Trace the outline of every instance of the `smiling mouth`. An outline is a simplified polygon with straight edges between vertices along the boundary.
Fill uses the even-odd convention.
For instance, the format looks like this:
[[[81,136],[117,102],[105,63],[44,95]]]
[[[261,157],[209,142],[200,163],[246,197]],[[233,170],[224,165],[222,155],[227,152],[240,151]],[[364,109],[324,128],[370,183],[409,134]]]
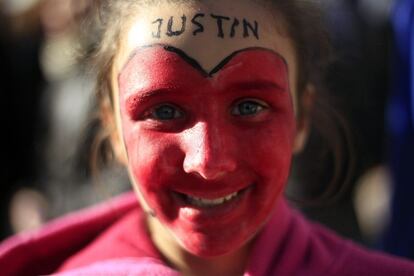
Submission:
[[[204,198],[192,196],[190,195],[177,192],[174,192],[180,199],[185,205],[188,205],[201,208],[210,208],[220,206],[230,202],[234,201],[240,197],[248,188],[246,188],[236,192],[226,195],[222,197],[211,199]]]

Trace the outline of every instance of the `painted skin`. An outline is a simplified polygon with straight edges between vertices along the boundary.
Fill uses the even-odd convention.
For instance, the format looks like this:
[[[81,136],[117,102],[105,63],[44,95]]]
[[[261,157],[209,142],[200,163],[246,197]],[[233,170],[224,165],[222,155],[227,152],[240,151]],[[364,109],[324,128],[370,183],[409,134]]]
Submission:
[[[289,173],[295,130],[295,118],[289,85],[287,65],[283,58],[273,50],[262,48],[241,49],[222,64],[210,75],[198,65],[189,61],[185,54],[169,50],[162,46],[153,44],[149,47],[138,47],[123,68],[119,76],[119,100],[121,124],[131,175],[146,203],[162,224],[168,228],[175,238],[186,250],[200,257],[219,256],[240,248],[257,233],[270,215],[278,198],[280,198]],[[218,205],[224,196],[229,199]]]

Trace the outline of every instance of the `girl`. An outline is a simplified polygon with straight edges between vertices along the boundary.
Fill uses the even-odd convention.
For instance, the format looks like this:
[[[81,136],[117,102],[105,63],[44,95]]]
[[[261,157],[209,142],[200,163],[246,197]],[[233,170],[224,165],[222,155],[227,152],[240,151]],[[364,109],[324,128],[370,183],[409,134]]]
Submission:
[[[63,275],[325,275],[414,275],[414,265],[410,262],[367,251],[306,220],[286,203],[283,193],[288,177],[293,153],[300,152],[306,140],[313,99],[318,92],[325,48],[319,26],[313,16],[312,6],[303,1],[220,1],[101,1],[99,8],[99,26],[91,35],[97,38],[91,49],[91,57],[97,69],[97,90],[102,112],[102,120],[108,131],[115,155],[129,170],[132,185],[139,203],[129,194],[94,209],[69,216],[28,237],[17,237],[5,243],[0,250],[0,265],[4,275],[22,275],[59,273]]]

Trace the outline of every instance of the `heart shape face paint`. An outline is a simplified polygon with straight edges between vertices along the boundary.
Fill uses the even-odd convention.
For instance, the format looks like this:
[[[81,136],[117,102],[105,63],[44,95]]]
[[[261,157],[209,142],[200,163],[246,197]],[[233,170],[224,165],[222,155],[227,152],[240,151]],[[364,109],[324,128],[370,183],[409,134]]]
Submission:
[[[119,79],[121,121],[131,175],[146,202],[163,225],[167,227],[179,243],[190,252],[199,256],[216,256],[228,253],[239,248],[255,235],[270,215],[277,199],[281,196],[290,168],[295,127],[294,113],[289,89],[287,65],[281,56],[269,49],[259,48],[243,49],[230,55],[208,73],[194,60],[181,51],[169,46],[153,45],[148,47],[138,48],[122,70]]]

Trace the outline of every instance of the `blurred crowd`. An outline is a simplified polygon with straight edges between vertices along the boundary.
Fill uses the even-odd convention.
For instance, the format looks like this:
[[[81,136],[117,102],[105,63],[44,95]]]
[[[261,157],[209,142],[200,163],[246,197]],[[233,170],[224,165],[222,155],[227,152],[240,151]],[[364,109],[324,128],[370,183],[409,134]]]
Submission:
[[[2,131],[3,164],[1,172],[0,203],[0,240],[13,233],[35,229],[51,218],[93,203],[129,188],[125,170],[114,165],[101,173],[98,185],[89,167],[90,160],[88,150],[93,141],[97,118],[91,77],[77,58],[80,44],[77,23],[92,1],[84,0],[0,0],[0,72],[2,96]],[[345,236],[372,246],[378,246],[390,222],[392,193],[393,189],[388,156],[389,150],[387,141],[387,108],[392,91],[393,54],[392,9],[398,0],[324,0],[323,5],[326,12],[325,20],[336,54],[328,78],[328,87],[351,129],[354,161],[348,171],[349,185],[338,200],[317,206],[304,204],[301,208],[308,216],[325,224]],[[309,166],[302,178],[294,176],[288,191],[293,197],[313,197],[330,184],[330,168],[320,166],[330,154],[320,148],[317,134],[312,133],[308,149],[295,160],[295,167]]]
[[[78,19],[92,1],[46,0],[1,0],[0,5],[0,59],[2,63],[0,76],[4,98],[2,111],[3,129],[3,164],[1,174],[2,181],[0,206],[1,218],[0,238],[2,239],[14,232],[20,232],[36,228],[46,221],[63,213],[80,208],[124,190],[128,187],[124,171],[120,167],[103,172],[98,185],[91,174],[88,147],[93,141],[97,118],[92,85],[90,77],[79,60]]]

